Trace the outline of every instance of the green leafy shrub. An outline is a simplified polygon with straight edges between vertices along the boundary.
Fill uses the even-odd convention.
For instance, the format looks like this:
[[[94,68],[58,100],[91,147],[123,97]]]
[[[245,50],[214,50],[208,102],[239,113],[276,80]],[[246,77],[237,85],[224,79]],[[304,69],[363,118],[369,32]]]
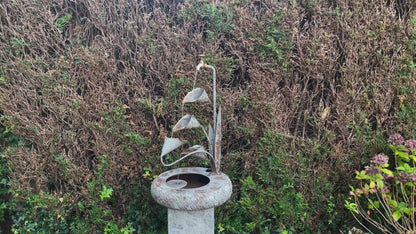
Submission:
[[[1,124],[3,117],[1,113],[1,108],[0,111],[0,230],[9,230],[11,227],[11,214],[13,207],[10,203],[10,196],[11,194],[9,188],[9,180],[8,176],[10,171],[7,165],[6,157],[5,156],[5,152],[8,147],[14,147],[19,145],[20,143],[19,139],[16,135],[12,134],[9,128],[5,127]]]
[[[94,175],[90,182],[87,183],[85,192],[87,199],[83,200],[73,201],[70,194],[53,194],[49,192],[39,191],[24,191],[28,188],[22,188],[12,192],[13,199],[12,201],[14,217],[13,232],[18,233],[34,232],[39,233],[47,233],[51,232],[62,233],[85,233],[89,232],[112,233],[133,233],[135,230],[131,223],[127,223],[124,227],[120,228],[116,222],[111,209],[110,210],[106,202],[114,202],[112,197],[113,189],[104,184],[102,172],[108,169],[107,155],[100,156],[101,163],[99,167],[94,171]]]

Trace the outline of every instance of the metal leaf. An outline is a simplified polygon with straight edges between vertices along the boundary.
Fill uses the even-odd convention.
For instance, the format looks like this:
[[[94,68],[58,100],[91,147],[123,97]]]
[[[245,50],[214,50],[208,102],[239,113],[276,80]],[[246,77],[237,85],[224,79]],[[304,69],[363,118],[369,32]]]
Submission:
[[[165,138],[165,140],[162,149],[161,157],[162,157],[167,154],[183,145],[184,144],[188,142],[184,141],[183,141],[178,138]]]
[[[207,154],[203,146],[199,145],[194,145],[181,153],[182,155],[191,154],[195,157],[206,160],[207,158]]]
[[[209,125],[208,134],[209,151],[212,154],[214,154],[213,146],[215,138],[213,129],[211,125]]]
[[[221,127],[222,126],[221,119],[221,106],[219,106],[217,117],[217,119],[215,129],[215,141],[214,145],[215,149],[215,167],[216,173],[219,173],[220,169],[221,157],[221,140],[222,136]]]
[[[195,89],[194,89],[186,95],[182,102],[183,103],[188,103],[199,102],[203,103],[206,102],[210,102],[210,100],[205,90],[201,88],[197,88]]]
[[[174,127],[172,131],[175,132],[185,129],[189,129],[202,127],[201,126],[200,124],[193,115],[184,115],[186,116],[182,117]]]

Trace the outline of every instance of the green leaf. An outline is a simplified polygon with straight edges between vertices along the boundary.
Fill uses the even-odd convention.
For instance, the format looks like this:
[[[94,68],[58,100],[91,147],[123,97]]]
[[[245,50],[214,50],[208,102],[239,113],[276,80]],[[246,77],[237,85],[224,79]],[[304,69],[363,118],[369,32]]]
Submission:
[[[394,149],[395,153],[399,152],[403,152],[407,151],[407,150],[404,145],[398,145],[396,149],[395,147],[395,151]]]
[[[410,208],[405,208],[404,211],[405,214],[409,215],[410,213]]]
[[[347,209],[356,213],[359,214],[358,210],[357,209],[357,204],[355,203],[351,203],[347,201],[345,201],[345,206]]]
[[[393,217],[397,222],[401,217],[402,216],[400,211],[396,210],[393,214]]]
[[[377,184],[377,188],[381,190],[383,190],[384,186],[384,182],[381,180],[377,180],[376,182]]]
[[[398,209],[401,211],[403,211],[406,206],[406,203],[402,202],[401,201],[398,205]]]
[[[383,168],[382,167],[381,171],[388,175],[393,176],[393,172],[387,169]]]
[[[410,159],[408,154],[404,152],[398,151],[396,151],[396,155],[403,159],[404,161],[408,162]]]
[[[110,198],[113,192],[113,189],[111,188],[112,187],[108,188],[104,185],[101,191],[100,192],[100,199],[103,200],[105,198]]]
[[[398,207],[398,205],[397,201],[390,199],[389,200],[389,204],[396,208]]]
[[[365,171],[358,172],[357,170],[356,175],[356,179],[362,180],[360,179],[367,179],[368,177],[365,172]]]
[[[372,206],[369,202],[368,207],[368,209],[373,210],[374,210],[373,204]]]
[[[396,147],[390,144],[388,145],[391,150],[395,152],[397,151]]]
[[[225,230],[222,226],[220,222],[218,225],[218,232],[220,233],[224,231]]]
[[[405,171],[405,168],[402,166],[398,166],[396,169],[396,170],[401,171]]]

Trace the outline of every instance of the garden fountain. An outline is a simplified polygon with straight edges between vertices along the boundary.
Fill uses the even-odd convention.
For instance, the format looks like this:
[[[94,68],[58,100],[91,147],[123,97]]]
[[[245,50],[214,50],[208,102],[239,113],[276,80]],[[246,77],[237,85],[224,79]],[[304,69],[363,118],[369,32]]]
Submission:
[[[219,106],[217,112],[216,99],[216,71],[214,67],[201,62],[196,69],[195,78],[193,90],[186,95],[182,102],[182,117],[173,128],[171,137],[166,137],[164,143],[160,157],[161,161],[164,166],[171,166],[188,157],[194,157],[202,159],[209,160],[210,168],[198,167],[186,167],[169,170],[159,175],[153,182],[151,188],[152,197],[160,204],[168,208],[168,234],[184,233],[188,234],[195,233],[214,233],[215,228],[214,221],[214,207],[220,206],[230,198],[232,191],[232,184],[228,176],[220,171],[221,153],[221,107]],[[195,88],[197,75],[201,68],[211,69],[213,73],[213,91],[212,98],[213,124],[208,126],[207,130],[201,125],[194,115],[187,114],[183,115],[184,106],[189,103],[209,103],[211,102],[206,91],[201,88]],[[201,145],[195,145],[188,148],[183,151],[180,158],[171,163],[165,163],[165,156],[175,150],[189,144],[185,139],[174,138],[173,134],[183,130],[194,129],[200,128],[207,138],[208,146],[208,151]]]

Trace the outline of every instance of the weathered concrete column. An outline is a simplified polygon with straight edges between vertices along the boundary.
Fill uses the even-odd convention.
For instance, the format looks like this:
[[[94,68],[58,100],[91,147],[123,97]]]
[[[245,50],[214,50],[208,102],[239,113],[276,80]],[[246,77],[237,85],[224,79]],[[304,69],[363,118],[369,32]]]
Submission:
[[[232,193],[232,184],[228,176],[223,173],[216,174],[206,168],[196,167],[190,167],[175,169],[165,172],[160,175],[153,181],[151,189],[152,197],[160,204],[168,208],[168,234],[193,234],[191,233],[212,234],[215,232],[214,212],[214,207],[221,205],[229,199]]]
[[[168,208],[168,232],[174,234],[186,233],[191,234],[189,233],[208,234],[214,234],[215,227],[214,220],[214,208],[204,210],[188,211],[176,210]]]

